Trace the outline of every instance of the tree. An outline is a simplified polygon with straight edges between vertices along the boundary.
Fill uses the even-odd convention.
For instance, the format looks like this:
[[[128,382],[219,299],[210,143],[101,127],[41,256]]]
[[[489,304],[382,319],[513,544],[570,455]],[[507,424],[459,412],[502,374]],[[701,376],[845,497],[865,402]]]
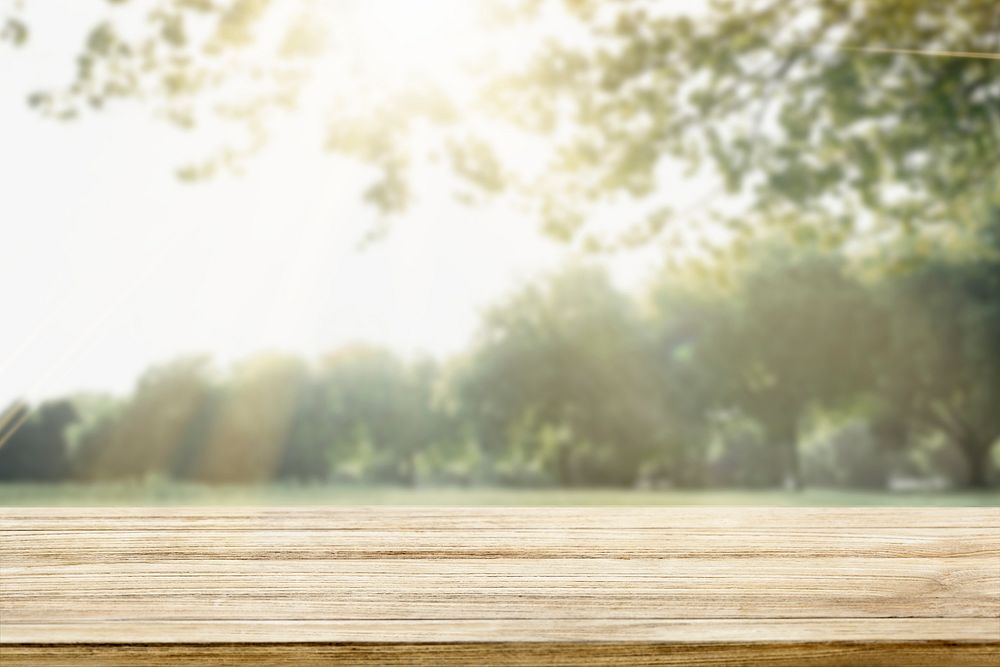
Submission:
[[[810,253],[794,255],[780,245],[766,246],[739,276],[737,285],[703,343],[701,352],[713,369],[712,374],[722,386],[717,395],[721,405],[738,408],[758,422],[778,456],[772,470],[794,489],[801,485],[799,450],[803,421],[811,408],[832,407],[852,400],[873,386],[877,352],[884,327],[881,315],[867,288],[851,276],[843,260],[835,255]]]
[[[258,483],[273,480],[283,468],[288,445],[308,382],[308,367],[299,358],[273,353],[264,353],[244,360],[235,367],[218,399],[210,427],[191,471],[193,478],[204,481],[231,483]]]
[[[326,480],[331,472],[333,437],[329,429],[328,406],[322,384],[311,372],[309,377],[301,380],[291,414],[288,418],[288,426],[286,438],[275,473],[275,479],[292,479],[302,481],[313,481]]]
[[[53,482],[66,480],[70,473],[70,455],[66,437],[66,430],[77,418],[76,412],[71,404],[63,399],[43,403],[29,418],[27,405],[21,404],[13,406],[9,413],[13,418],[8,423],[21,423],[19,427],[7,433],[7,437],[0,440],[0,480]]]
[[[181,359],[151,368],[140,378],[130,399],[114,409],[105,413],[80,436],[80,446],[75,461],[76,473],[85,479],[140,478],[155,475],[188,477],[204,443],[205,430],[211,418],[215,390],[208,360],[199,356]]]
[[[670,270],[655,281],[650,292],[652,345],[649,367],[656,379],[664,411],[672,416],[673,481],[700,484],[719,471],[709,469],[710,443],[714,435],[734,433],[737,437],[723,439],[743,445],[751,441],[742,433],[737,434],[735,429],[718,429],[731,420],[721,419],[729,406],[726,402],[731,369],[716,352],[719,338],[725,335],[732,306],[706,278]],[[749,480],[755,475],[749,466],[738,480],[732,475],[726,477],[741,486],[754,485]],[[773,469],[767,458],[755,460],[757,469]]]
[[[944,258],[923,259],[916,270],[895,279],[890,285],[888,311],[891,323],[890,345],[882,364],[882,390],[886,405],[883,422],[915,433],[940,432],[961,452],[967,466],[969,486],[984,487],[989,484],[993,466],[992,453],[1000,438],[1000,270],[1000,219],[982,233],[983,246],[990,250],[982,258],[970,261]]]
[[[735,411],[721,414],[715,421],[709,466],[709,479],[711,484],[718,487],[755,488],[772,488],[778,483],[781,467],[776,458],[774,448],[766,439],[758,423]]]
[[[456,389],[486,453],[496,460],[511,455],[539,463],[559,485],[634,484],[641,464],[659,456],[670,458],[665,451],[667,424],[657,392],[656,371],[649,366],[648,345],[632,304],[611,285],[606,274],[588,267],[571,267],[546,283],[519,291],[491,311]]]
[[[535,23],[555,12],[565,28],[521,47],[531,55],[518,69],[477,61],[460,95],[441,86],[431,72],[402,86],[383,86],[375,93],[346,79],[321,139],[332,149],[372,165],[381,172],[365,196],[387,212],[405,208],[410,196],[409,171],[426,154],[440,154],[458,178],[482,196],[516,193],[554,235],[571,239],[585,226],[594,203],[631,199],[642,202],[648,214],[639,226],[614,239],[643,242],[698,216],[676,211],[658,176],[666,161],[679,161],[693,170],[708,165],[730,193],[742,195],[752,206],[734,215],[706,205],[707,220],[721,214],[736,231],[780,223],[807,229],[836,243],[863,227],[934,235],[941,227],[980,226],[997,204],[997,155],[1000,150],[999,13],[993,0],[953,0],[945,8],[907,0],[715,0],[699,11],[671,12],[644,1],[525,0],[491,8],[494,31]],[[330,83],[321,75],[343,48],[324,2],[170,0],[147,7],[116,0],[106,19],[89,30],[70,85],[38,92],[30,102],[45,113],[64,118],[123,99],[139,99],[178,126],[192,128],[214,112],[247,129],[247,144],[223,150],[218,158],[183,171],[193,178],[238,160],[261,145],[271,119]],[[508,149],[510,136],[531,136],[545,156],[538,172],[527,175]],[[30,44],[31,20],[13,13],[3,33],[14,44]],[[145,14],[146,21],[118,21],[130,13]]]
[[[319,380],[324,388],[335,454],[342,460],[363,455],[370,476],[377,481],[388,481],[412,486],[416,484],[420,460],[435,447],[447,443],[450,436],[446,417],[440,408],[435,393],[437,371],[433,364],[426,362],[408,365],[387,350],[366,346],[356,346],[337,351],[322,361]]]

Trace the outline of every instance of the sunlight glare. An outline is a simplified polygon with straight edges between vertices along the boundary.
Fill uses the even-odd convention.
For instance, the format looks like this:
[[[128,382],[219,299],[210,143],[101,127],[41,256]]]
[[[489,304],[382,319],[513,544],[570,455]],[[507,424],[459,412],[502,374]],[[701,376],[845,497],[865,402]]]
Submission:
[[[361,43],[359,55],[367,70],[385,83],[403,82],[414,77],[448,76],[469,58],[484,34],[475,12],[475,3],[464,0],[437,0],[422,2],[411,0],[366,0],[357,6],[356,18],[358,30],[356,37]]]

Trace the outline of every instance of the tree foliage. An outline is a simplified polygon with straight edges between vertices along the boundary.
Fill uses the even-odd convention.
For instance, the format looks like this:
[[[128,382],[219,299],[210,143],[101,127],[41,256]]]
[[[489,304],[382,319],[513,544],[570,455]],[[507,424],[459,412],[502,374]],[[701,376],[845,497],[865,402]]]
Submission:
[[[642,220],[601,240],[606,244],[645,242],[685,224],[723,221],[744,234],[760,226],[787,225],[836,244],[861,230],[939,236],[947,229],[980,227],[998,205],[1000,137],[1000,11],[992,0],[955,0],[942,7],[908,0],[716,0],[678,13],[644,0],[524,0],[489,7],[494,31],[539,24],[554,13],[561,16],[560,28],[522,46],[529,56],[515,67],[478,62],[460,95],[427,76],[400,86],[372,86],[345,78],[325,113],[326,127],[316,141],[377,168],[380,174],[364,196],[389,213],[406,208],[412,196],[411,170],[429,156],[439,156],[464,185],[465,196],[509,196],[527,206],[553,236],[574,239],[587,224],[596,205],[632,201]],[[315,102],[312,85],[328,86],[323,63],[349,56],[330,25],[330,8],[314,0],[280,3],[269,0],[167,0],[149,5],[111,1],[106,18],[87,33],[72,82],[61,88],[55,83],[32,96],[31,103],[45,113],[65,119],[121,99],[136,99],[177,125],[190,129],[219,116],[246,130],[242,143],[223,147],[217,157],[182,169],[184,177],[197,178],[237,163],[262,145],[275,116]],[[675,193],[661,176],[668,163],[715,174],[723,190],[746,204],[739,212],[707,202],[693,210],[677,210]],[[528,135],[544,156],[541,167],[527,174],[508,139]],[[14,14],[3,32],[11,42],[24,43],[36,27]]]
[[[647,344],[633,307],[602,272],[577,266],[540,287],[528,287],[494,309],[487,318],[481,340],[461,381],[459,396],[486,445],[536,463],[563,486],[604,483],[627,485],[635,482],[638,464],[653,457],[666,436],[665,406],[655,399],[656,382],[645,370]],[[516,442],[519,451],[510,452],[506,444]]]
[[[1000,253],[1000,220],[982,232],[985,258],[963,262],[934,258],[892,285],[890,316],[892,342],[882,360],[882,394],[885,398],[884,426],[895,427],[898,437],[936,431],[942,433],[962,451],[972,483],[982,486],[989,472],[992,450],[1000,429]]]
[[[723,395],[761,425],[768,441],[785,449],[773,470],[795,487],[801,480],[798,450],[804,421],[812,408],[833,408],[856,397],[860,388],[872,385],[879,350],[883,317],[870,292],[851,275],[844,261],[836,256],[791,252],[787,246],[765,247],[762,256],[751,263],[739,283],[731,304],[727,304],[710,333],[707,354],[715,356],[715,373],[723,387]]]
[[[66,429],[78,416],[69,401],[57,400],[44,403],[32,414],[28,415],[28,406],[22,403],[14,405],[2,415],[0,435],[0,480],[7,481],[20,480],[46,482],[62,481],[70,474],[70,453],[65,433]]]

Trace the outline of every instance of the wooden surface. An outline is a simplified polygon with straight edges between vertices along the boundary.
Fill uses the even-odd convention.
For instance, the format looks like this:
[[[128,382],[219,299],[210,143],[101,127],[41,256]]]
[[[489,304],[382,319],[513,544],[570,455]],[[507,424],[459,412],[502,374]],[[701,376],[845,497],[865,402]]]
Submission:
[[[490,508],[126,509],[0,508],[0,660],[4,665],[265,664],[551,664],[1000,665],[1000,508],[877,509],[737,508]]]

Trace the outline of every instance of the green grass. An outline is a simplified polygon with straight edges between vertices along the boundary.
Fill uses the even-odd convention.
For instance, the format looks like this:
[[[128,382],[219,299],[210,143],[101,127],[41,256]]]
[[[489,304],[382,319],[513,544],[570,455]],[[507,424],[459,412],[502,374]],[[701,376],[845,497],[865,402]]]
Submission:
[[[1000,506],[1000,490],[980,492],[911,493],[863,492],[817,489],[798,492],[731,490],[721,491],[627,490],[616,489],[530,490],[490,488],[417,488],[310,485],[215,486],[162,482],[139,483],[59,484],[0,484],[0,506],[224,505],[404,505],[537,506],[660,505],[665,506],[720,505],[803,506]]]

